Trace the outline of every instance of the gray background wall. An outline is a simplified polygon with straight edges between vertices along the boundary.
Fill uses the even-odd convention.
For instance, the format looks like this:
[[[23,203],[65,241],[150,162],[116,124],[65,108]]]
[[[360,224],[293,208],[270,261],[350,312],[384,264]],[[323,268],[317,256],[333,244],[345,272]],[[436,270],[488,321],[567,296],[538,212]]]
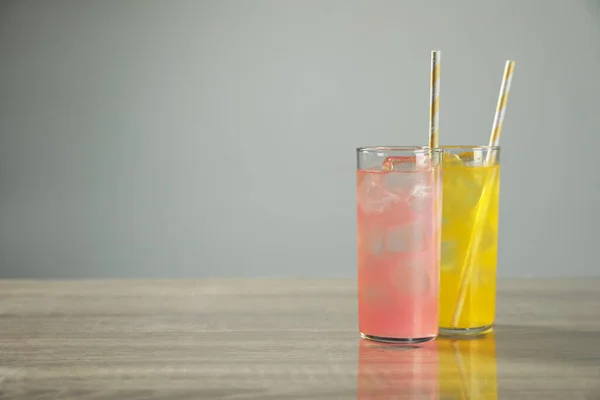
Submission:
[[[499,272],[501,276],[566,276],[598,275],[599,180],[600,4],[596,1],[504,0],[441,1],[265,0],[164,1],[2,0],[0,4],[0,277],[78,278],[85,277],[319,276],[348,277],[355,275],[355,147],[367,144],[423,144],[427,138],[429,52],[433,47],[443,50],[441,121],[441,144],[487,143],[505,59],[518,61],[502,139],[503,155]]]

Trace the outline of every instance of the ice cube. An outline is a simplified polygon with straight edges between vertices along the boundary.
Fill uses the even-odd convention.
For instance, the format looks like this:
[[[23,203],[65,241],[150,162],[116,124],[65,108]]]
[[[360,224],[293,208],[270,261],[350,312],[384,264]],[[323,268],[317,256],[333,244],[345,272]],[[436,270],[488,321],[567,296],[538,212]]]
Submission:
[[[428,184],[426,180],[421,180],[420,182],[414,185],[410,194],[408,198],[408,202],[412,210],[419,213],[427,211],[431,206],[432,198],[432,187]]]
[[[423,250],[425,238],[425,230],[423,226],[420,222],[414,222],[414,223],[393,227],[387,231],[385,238],[385,250],[391,252],[418,252]]]
[[[365,213],[382,213],[390,204],[401,201],[401,197],[398,195],[389,191],[386,187],[384,178],[386,174],[380,172],[376,173],[369,173],[359,182],[357,192],[357,200],[359,208]]]
[[[459,174],[452,174],[444,180],[444,205],[445,209],[453,211],[457,215],[463,215],[474,210],[480,200],[482,189],[481,183],[477,175],[473,175],[463,173]]]
[[[462,260],[458,260],[458,245],[455,241],[451,240],[447,240],[442,242],[441,247],[441,270],[451,270],[456,268]]]
[[[416,182],[418,182],[415,172],[390,171],[384,174],[385,185],[389,191],[406,197],[412,190]]]
[[[495,278],[495,272],[493,268],[488,267],[484,265],[476,265],[473,269],[473,275],[471,284],[473,288],[485,288],[485,287],[489,288]]]
[[[471,274],[469,279],[469,283],[471,290],[476,290],[474,289],[489,287],[489,286],[495,277],[494,270],[484,265],[479,264],[475,264],[471,269]]]
[[[392,171],[409,171],[415,169],[415,162],[416,160],[414,156],[388,156],[384,161],[382,165],[382,170],[387,172]]]
[[[403,294],[412,295],[422,294],[428,291],[431,286],[431,281],[428,274],[426,260],[420,257],[412,257],[412,258],[399,261],[393,272],[392,282],[398,291]]]
[[[443,165],[446,166],[458,166],[463,164],[463,162],[459,156],[455,154],[449,153],[444,153],[443,156]]]
[[[393,170],[396,171],[400,170],[403,171],[412,171],[417,170],[428,169],[432,166],[431,157],[428,153],[421,153],[413,156],[390,156],[385,159],[382,165],[382,170],[388,172]]]
[[[377,285],[369,284],[371,285],[365,285],[360,294],[362,298],[366,301],[370,303],[375,303],[383,301],[384,299],[388,297],[381,286]]]
[[[482,194],[483,186],[477,176],[473,177],[465,177],[461,178],[461,182],[463,189],[463,194],[462,198],[464,202],[469,204],[472,206],[476,206],[480,201]]]
[[[495,245],[497,241],[497,236],[492,227],[488,225],[484,228],[480,238],[478,242],[479,250],[480,252],[485,251],[489,249]]]
[[[486,165],[484,160],[470,160],[468,161],[464,161],[464,164],[467,166],[474,167],[478,167]]]
[[[367,232],[362,236],[362,240],[364,245],[366,249],[370,254],[378,256],[381,255],[384,249],[384,242],[383,235],[380,230],[375,230],[373,231]]]
[[[429,169],[432,165],[432,160],[430,154],[426,153],[422,154],[418,154],[416,157],[416,169]]]

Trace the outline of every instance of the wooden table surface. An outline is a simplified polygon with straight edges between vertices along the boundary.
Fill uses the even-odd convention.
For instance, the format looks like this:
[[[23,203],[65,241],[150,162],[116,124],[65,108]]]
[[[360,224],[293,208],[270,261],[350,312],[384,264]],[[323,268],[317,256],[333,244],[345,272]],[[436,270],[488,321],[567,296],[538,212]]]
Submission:
[[[359,340],[357,330],[355,282],[343,280],[223,280],[175,281],[16,281],[0,281],[0,399],[344,399],[600,399],[600,280],[500,281],[496,332],[480,340],[462,341],[438,340],[420,348],[398,349]]]

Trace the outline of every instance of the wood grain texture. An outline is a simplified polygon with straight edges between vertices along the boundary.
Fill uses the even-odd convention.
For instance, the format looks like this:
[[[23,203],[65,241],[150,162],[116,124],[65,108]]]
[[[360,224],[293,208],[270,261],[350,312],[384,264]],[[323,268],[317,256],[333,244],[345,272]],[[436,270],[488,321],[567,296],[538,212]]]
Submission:
[[[448,399],[452,398],[487,399],[600,399],[600,280],[503,281],[499,284],[497,330],[486,345],[436,341],[432,346],[399,351],[385,347],[365,347],[357,335],[355,282],[343,280],[221,280],[189,281],[0,281],[0,399],[318,399],[359,398]]]

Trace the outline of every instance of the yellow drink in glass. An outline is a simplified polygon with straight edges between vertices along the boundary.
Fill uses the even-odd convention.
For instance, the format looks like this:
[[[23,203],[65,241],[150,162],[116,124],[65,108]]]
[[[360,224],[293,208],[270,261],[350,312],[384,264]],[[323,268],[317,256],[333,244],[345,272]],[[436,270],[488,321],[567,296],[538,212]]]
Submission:
[[[500,166],[497,148],[481,147],[444,147],[442,234],[440,289],[440,334],[478,334],[492,330],[495,317],[496,280],[497,258]],[[494,154],[493,160],[486,160],[491,150]]]

